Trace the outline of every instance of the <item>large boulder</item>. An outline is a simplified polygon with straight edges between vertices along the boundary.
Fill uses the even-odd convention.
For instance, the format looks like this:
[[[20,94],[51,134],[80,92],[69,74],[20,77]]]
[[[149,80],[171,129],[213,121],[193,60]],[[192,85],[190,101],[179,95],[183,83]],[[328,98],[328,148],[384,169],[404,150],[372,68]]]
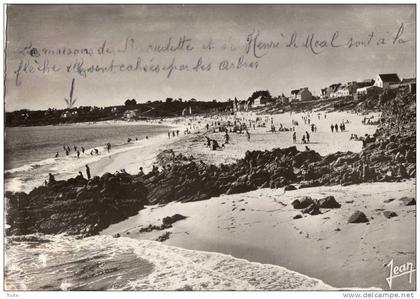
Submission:
[[[316,215],[321,214],[320,209],[319,211],[319,206],[315,203],[313,203],[307,207],[301,211],[303,212],[301,213],[304,213],[312,215]]]
[[[310,197],[306,197],[308,196],[297,199],[295,199],[292,203],[293,208],[296,209],[302,209],[306,208],[311,205],[314,204],[314,200]]]
[[[358,210],[352,214],[348,220],[348,223],[364,223],[369,222],[369,221],[366,215],[362,212]]]
[[[319,207],[322,208],[339,208],[342,206],[335,200],[334,196],[327,196],[327,197],[319,199],[318,202]]]

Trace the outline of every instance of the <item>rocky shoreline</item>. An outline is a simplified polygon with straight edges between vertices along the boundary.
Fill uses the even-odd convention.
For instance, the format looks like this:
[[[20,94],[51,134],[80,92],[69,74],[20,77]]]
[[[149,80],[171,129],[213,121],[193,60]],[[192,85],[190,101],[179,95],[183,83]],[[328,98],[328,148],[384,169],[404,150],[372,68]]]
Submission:
[[[415,96],[398,94],[394,97],[382,96],[379,100],[383,113],[377,133],[365,139],[363,149],[360,153],[340,152],[324,156],[312,150],[298,151],[296,147],[278,148],[271,151],[248,151],[245,157],[232,164],[215,166],[180,155],[176,156],[172,151],[165,151],[158,157],[162,165],[170,165],[160,172],[151,172],[145,175],[132,175],[124,173],[111,174],[107,173],[100,177],[95,177],[89,181],[79,177],[65,181],[60,181],[36,188],[29,193],[6,193],[8,235],[16,234],[45,233],[50,234],[65,233],[75,235],[94,235],[111,224],[116,223],[135,214],[147,204],[163,204],[173,201],[189,202],[203,200],[224,194],[242,193],[262,188],[282,188],[291,189],[296,186],[300,188],[340,184],[344,186],[366,182],[393,182],[416,177],[416,131]]]

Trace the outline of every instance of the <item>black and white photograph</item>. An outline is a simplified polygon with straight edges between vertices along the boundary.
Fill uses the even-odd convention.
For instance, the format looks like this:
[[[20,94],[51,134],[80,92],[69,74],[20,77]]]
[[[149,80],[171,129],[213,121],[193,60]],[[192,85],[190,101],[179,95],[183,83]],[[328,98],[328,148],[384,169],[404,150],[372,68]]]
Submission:
[[[339,298],[388,298],[386,293],[400,295],[392,298],[414,298],[416,289],[416,2],[401,4],[315,4],[253,3],[233,4],[49,3],[35,4],[3,3],[3,74],[4,78],[3,145],[3,298],[26,298],[35,293],[59,296],[78,291],[100,291],[104,294],[143,296],[148,291],[276,291],[281,296],[315,296],[338,294]]]

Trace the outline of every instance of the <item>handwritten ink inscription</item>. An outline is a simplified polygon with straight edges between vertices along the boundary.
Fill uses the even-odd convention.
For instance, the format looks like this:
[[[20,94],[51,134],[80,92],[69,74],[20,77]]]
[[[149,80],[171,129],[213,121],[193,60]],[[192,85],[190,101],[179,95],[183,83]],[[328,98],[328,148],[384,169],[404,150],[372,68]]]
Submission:
[[[288,33],[281,33],[274,38],[268,38],[258,30],[254,30],[235,42],[233,38],[216,39],[211,36],[204,39],[195,38],[184,34],[177,37],[170,36],[158,42],[148,42],[129,36],[119,41],[103,40],[95,45],[80,47],[67,46],[59,47],[39,44],[35,41],[29,41],[18,51],[19,55],[17,62],[13,67],[15,85],[20,86],[24,80],[32,75],[53,75],[59,73],[66,73],[84,78],[91,77],[102,74],[140,73],[144,75],[158,74],[170,79],[183,73],[194,73],[244,71],[252,71],[263,67],[270,57],[275,59],[275,55],[283,51],[298,51],[316,56],[340,49],[347,50],[389,46],[394,47],[405,44],[410,41],[405,36],[405,26],[402,22],[394,31],[383,34],[375,32],[368,32],[364,35],[355,36],[338,31],[334,31],[328,34],[322,34],[311,32],[303,34],[295,31]]]

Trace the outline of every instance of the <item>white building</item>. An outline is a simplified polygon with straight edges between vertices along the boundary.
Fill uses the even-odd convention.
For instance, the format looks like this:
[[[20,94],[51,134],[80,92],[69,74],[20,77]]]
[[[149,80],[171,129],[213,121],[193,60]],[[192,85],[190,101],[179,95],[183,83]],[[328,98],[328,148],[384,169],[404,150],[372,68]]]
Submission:
[[[374,86],[380,87],[381,88],[386,89],[390,88],[390,85],[400,83],[401,80],[400,79],[396,73],[392,73],[390,74],[378,74],[375,80]]]

